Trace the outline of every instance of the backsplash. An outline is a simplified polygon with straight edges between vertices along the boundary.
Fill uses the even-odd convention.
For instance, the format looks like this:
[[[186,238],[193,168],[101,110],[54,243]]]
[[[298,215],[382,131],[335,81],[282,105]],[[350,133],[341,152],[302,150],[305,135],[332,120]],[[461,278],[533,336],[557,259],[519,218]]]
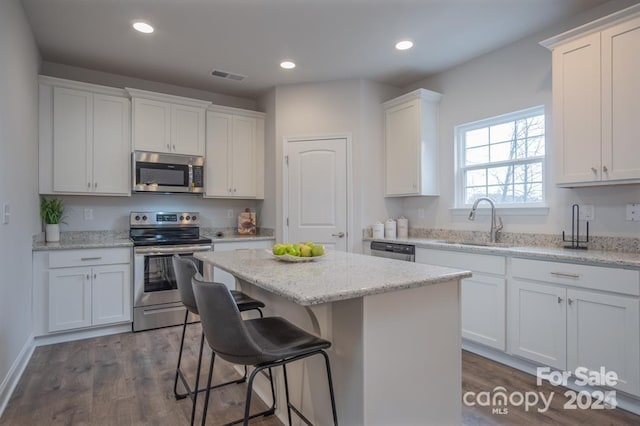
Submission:
[[[443,229],[415,228],[409,228],[409,237],[440,240],[463,241],[470,241],[482,243],[489,243],[489,233],[484,231],[467,231]],[[518,246],[550,247],[559,248],[567,244],[563,242],[561,236],[556,234],[539,234],[523,233],[501,232],[498,237],[498,242]],[[588,249],[634,253],[640,254],[640,238],[601,236],[589,236],[590,241],[586,245]],[[370,227],[365,230],[365,238],[372,238],[372,231]]]

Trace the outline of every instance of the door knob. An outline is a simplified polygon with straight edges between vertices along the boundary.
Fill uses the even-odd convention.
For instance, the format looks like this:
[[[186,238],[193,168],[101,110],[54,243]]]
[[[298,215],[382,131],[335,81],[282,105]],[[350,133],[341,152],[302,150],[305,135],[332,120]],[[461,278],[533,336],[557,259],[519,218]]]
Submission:
[[[336,234],[332,234],[333,237],[343,238],[345,235],[345,233],[344,232],[340,232]]]

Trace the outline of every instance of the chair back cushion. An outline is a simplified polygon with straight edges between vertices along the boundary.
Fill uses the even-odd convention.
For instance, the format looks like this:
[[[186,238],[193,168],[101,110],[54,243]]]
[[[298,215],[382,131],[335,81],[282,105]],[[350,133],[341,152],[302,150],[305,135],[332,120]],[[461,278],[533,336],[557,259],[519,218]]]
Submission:
[[[194,261],[185,257],[180,257],[177,253],[172,257],[173,267],[175,272],[177,284],[179,291],[181,300],[188,310],[198,315],[198,310],[193,291],[191,281],[193,277],[198,271],[197,267]]]
[[[218,355],[229,362],[242,365],[255,365],[261,358],[262,352],[247,330],[236,303],[229,289],[221,283],[203,281],[200,274],[196,274],[192,280],[193,289],[200,316],[202,327],[207,341],[212,350]]]

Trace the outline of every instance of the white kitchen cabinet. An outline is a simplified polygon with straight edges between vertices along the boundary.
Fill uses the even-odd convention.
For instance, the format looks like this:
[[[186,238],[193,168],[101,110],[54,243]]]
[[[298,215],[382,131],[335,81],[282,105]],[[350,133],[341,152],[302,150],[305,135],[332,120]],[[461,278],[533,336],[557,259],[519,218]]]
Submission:
[[[441,94],[423,89],[419,89],[384,103],[385,145],[385,197],[439,195],[438,174],[437,133],[437,126],[438,104],[441,98]]]
[[[640,164],[636,160],[640,155],[640,146],[637,142],[636,120],[640,113],[640,82],[637,77],[637,70],[640,63],[640,9],[636,7],[606,19],[602,27],[592,27],[585,33],[578,29],[542,42],[547,47],[553,50],[553,137],[556,160],[557,185],[567,187],[640,182]]]
[[[132,317],[131,256],[131,248],[109,248],[108,249],[60,250],[34,253],[33,262],[34,290],[34,335],[39,336],[54,332],[84,329],[92,327],[131,322]]]
[[[511,353],[562,370],[566,369],[566,292],[564,288],[536,283],[530,283],[515,279],[509,283],[510,302],[509,307],[510,315],[509,319],[510,341]]]
[[[205,111],[210,102],[127,88],[133,100],[132,128],[133,130],[133,150],[203,156],[205,151]]]
[[[236,251],[254,249],[271,249],[274,243],[274,240],[262,240],[252,241],[246,240],[248,241],[222,242],[214,242],[213,251]],[[218,268],[214,267],[213,270],[213,277],[206,277],[216,282],[224,283],[228,288],[232,290],[236,289],[236,282],[234,276]]]
[[[472,270],[473,277],[465,279],[461,282],[462,324],[462,338],[504,351],[506,343],[506,298],[505,257],[439,250],[416,248],[416,262],[441,266]]]
[[[638,296],[640,289],[640,271],[542,261],[516,258],[512,260],[512,279],[509,284],[509,346],[513,354],[562,370],[574,371],[581,366],[597,372],[602,367],[619,375],[620,383],[614,388],[640,396],[640,300]]]
[[[40,82],[39,190],[44,194],[130,195],[130,169],[129,165],[130,141],[130,101],[117,90],[63,80],[41,77]]]
[[[207,128],[205,174],[205,197],[214,198],[264,198],[264,114],[255,112],[219,107],[207,111]]]

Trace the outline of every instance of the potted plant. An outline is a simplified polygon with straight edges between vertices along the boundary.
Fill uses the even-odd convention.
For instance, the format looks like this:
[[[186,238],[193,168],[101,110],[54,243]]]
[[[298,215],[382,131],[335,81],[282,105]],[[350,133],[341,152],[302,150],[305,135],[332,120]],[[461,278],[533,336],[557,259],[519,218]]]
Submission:
[[[54,198],[48,200],[42,197],[40,208],[40,215],[43,221],[46,225],[45,230],[45,238],[47,242],[58,242],[60,239],[60,232],[59,225],[62,221],[64,213],[64,206],[62,201]]]

